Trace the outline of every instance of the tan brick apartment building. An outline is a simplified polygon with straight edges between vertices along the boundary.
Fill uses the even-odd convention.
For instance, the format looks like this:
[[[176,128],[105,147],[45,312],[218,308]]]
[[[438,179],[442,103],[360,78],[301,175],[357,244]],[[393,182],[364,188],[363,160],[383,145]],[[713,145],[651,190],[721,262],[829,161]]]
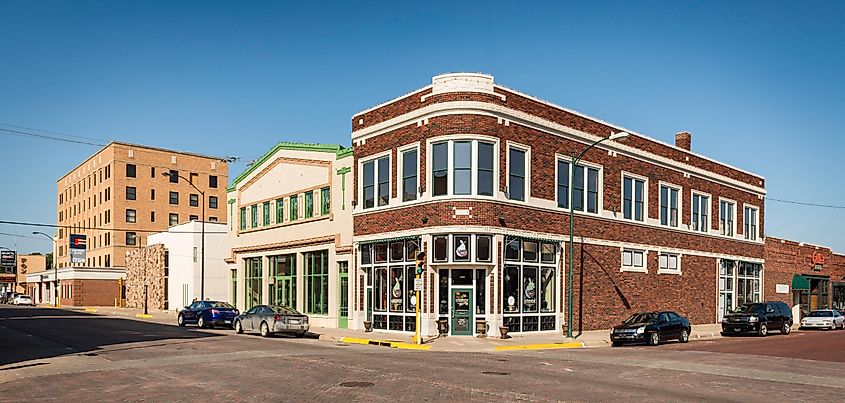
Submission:
[[[575,209],[574,328],[580,330],[607,328],[636,310],[675,309],[695,323],[717,323],[723,313],[741,302],[760,300],[763,288],[765,178],[692,152],[690,133],[678,133],[675,144],[667,144],[623,128],[495,84],[492,76],[477,74],[450,74],[435,77],[430,85],[355,115],[351,121],[355,162],[354,231],[355,249],[353,328],[369,320],[376,329],[413,332],[413,259],[418,249],[428,254],[422,301],[422,334],[435,334],[435,320],[448,320],[451,335],[474,334],[485,321],[492,336],[500,325],[508,326],[511,332],[562,331],[566,322],[569,209]],[[606,141],[587,152],[579,163],[570,167],[571,157],[598,140],[620,132],[631,133],[624,141]],[[573,175],[573,200],[569,200],[569,175]]]

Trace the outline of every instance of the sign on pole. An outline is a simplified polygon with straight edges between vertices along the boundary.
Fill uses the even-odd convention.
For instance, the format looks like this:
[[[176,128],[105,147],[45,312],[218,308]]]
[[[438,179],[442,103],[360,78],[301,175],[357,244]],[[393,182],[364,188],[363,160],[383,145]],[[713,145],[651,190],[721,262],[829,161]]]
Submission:
[[[0,267],[5,268],[14,268],[16,265],[16,253],[13,251],[0,251]]]
[[[422,291],[423,289],[423,279],[421,278],[415,278],[414,281],[414,291]]]
[[[78,234],[70,234],[70,243],[69,248],[70,260],[71,264],[84,264],[86,261],[86,247],[87,243],[86,239],[86,235]]]

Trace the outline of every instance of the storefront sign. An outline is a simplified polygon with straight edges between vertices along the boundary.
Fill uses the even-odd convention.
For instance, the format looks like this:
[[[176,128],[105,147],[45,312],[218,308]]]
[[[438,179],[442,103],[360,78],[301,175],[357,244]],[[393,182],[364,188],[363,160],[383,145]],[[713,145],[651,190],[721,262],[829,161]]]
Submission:
[[[13,251],[0,251],[0,265],[4,268],[14,268],[16,264],[16,253]]]
[[[789,292],[789,285],[785,284],[776,284],[776,293],[781,294],[788,294]]]
[[[824,260],[824,255],[818,252],[814,252],[812,256],[812,263],[815,265],[824,265],[825,259]]]
[[[70,259],[72,264],[84,264],[86,260],[86,247],[87,243],[86,239],[86,235],[78,234],[70,234],[70,246],[69,244]]]

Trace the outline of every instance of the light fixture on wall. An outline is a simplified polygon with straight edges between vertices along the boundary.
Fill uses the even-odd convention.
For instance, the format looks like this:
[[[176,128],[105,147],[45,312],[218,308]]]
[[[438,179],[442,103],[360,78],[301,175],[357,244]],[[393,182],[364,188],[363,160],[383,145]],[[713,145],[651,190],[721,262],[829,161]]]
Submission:
[[[504,226],[506,221],[505,217],[503,215],[501,215],[499,216],[498,217],[499,224]]]
[[[427,216],[423,216],[421,220],[422,224],[427,224],[428,220],[429,220]]]

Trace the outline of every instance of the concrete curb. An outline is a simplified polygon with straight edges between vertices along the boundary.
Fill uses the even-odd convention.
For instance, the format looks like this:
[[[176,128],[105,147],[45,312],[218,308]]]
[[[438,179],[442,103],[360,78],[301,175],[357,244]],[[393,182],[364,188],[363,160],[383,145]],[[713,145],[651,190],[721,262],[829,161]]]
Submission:
[[[551,343],[531,344],[525,345],[503,346],[499,346],[495,347],[494,351],[530,350],[555,349],[564,349],[581,348],[585,348],[585,344],[582,342],[563,342],[561,343]]]
[[[348,337],[341,337],[340,341],[345,343],[367,345],[373,345],[393,348],[413,350],[429,351],[431,349],[432,345],[420,345],[408,343],[392,341],[376,340]]]
[[[140,313],[135,315],[136,318],[148,319],[152,319],[153,317],[153,315],[147,314],[142,314]]]

